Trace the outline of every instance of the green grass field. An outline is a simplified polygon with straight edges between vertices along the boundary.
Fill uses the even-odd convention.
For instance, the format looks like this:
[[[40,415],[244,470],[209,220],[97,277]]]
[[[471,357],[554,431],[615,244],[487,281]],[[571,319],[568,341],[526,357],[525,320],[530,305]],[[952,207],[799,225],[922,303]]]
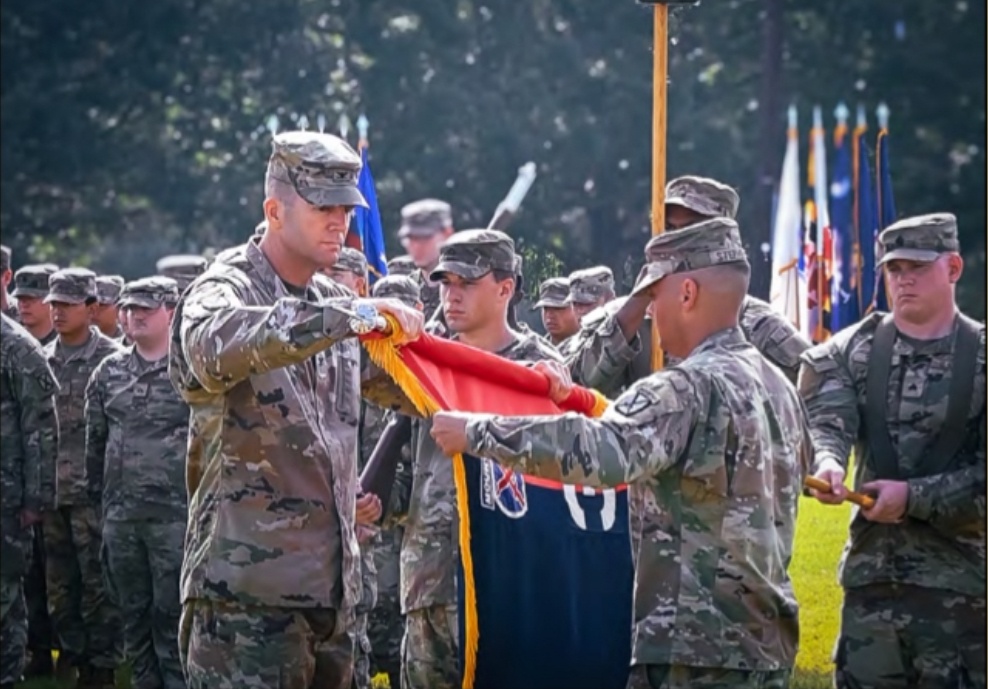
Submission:
[[[838,628],[841,595],[836,576],[837,565],[846,534],[849,515],[849,507],[830,507],[822,505],[813,500],[804,498],[801,503],[797,529],[795,552],[791,570],[800,604],[801,641],[793,689],[827,689],[831,686],[830,675],[830,656]],[[36,681],[18,685],[27,689],[62,689],[54,682]],[[118,673],[118,685],[121,689],[130,687],[126,671]],[[383,676],[375,684],[375,689],[385,689],[387,683]]]

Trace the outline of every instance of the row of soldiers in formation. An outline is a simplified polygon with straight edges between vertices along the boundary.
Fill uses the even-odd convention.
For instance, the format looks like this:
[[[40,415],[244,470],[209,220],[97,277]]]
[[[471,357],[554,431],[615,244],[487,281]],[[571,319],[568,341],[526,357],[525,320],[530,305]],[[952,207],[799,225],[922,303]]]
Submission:
[[[265,179],[265,222],[247,243],[224,252],[186,289],[157,277],[124,285],[119,301],[127,349],[91,326],[99,298],[95,275],[74,269],[53,273],[46,286],[58,336],[42,350],[11,319],[3,319],[3,563],[3,597],[3,682],[13,682],[23,665],[21,588],[33,560],[31,525],[40,522],[47,555],[48,606],[66,665],[88,686],[104,686],[120,657],[121,636],[138,687],[360,687],[376,672],[387,672],[393,687],[452,687],[460,684],[456,595],[457,542],[455,489],[447,453],[464,450],[522,470],[586,485],[631,484],[636,577],[631,687],[787,687],[798,642],[798,608],[787,573],[803,476],[810,471],[832,486],[817,499],[840,503],[851,449],[856,450],[855,484],[876,496],[875,506],[855,512],[841,569],[845,598],[834,661],[838,687],[985,686],[985,329],[958,312],[953,289],[962,269],[955,219],[947,213],[905,219],[880,237],[895,311],[871,316],[814,348],[764,303],[746,294],[749,270],[736,221],[738,194],[714,180],[687,176],[671,182],[666,194],[667,232],[647,243],[645,266],[631,295],[617,299],[609,271],[598,267],[542,282],[538,295],[547,337],[510,326],[521,266],[510,237],[493,230],[454,231],[450,205],[429,199],[405,206],[399,236],[410,258],[394,260],[368,299],[364,257],[342,248],[350,211],[364,202],[356,186],[360,156],[332,135],[290,131],[276,136]],[[361,398],[360,306],[392,314],[412,338],[421,330],[424,314],[441,313],[434,330],[509,359],[539,364],[561,396],[574,381],[616,398],[602,420],[478,418],[445,414],[415,421],[388,504],[359,491],[357,474],[392,411]],[[666,370],[650,376],[640,365],[653,319],[666,354]]]

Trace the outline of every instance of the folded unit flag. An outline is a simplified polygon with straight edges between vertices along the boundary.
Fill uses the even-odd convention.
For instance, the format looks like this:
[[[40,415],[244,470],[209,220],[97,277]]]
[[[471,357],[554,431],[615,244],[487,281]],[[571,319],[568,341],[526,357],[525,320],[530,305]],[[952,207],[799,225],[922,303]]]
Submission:
[[[619,689],[626,684],[631,647],[633,570],[627,487],[599,491],[515,473],[489,460],[458,456],[452,458],[456,485],[460,551],[459,604],[462,686],[471,689],[548,689],[559,687]],[[443,410],[512,415],[555,415],[572,412],[599,417],[608,402],[596,392],[578,387],[558,406],[549,397],[549,381],[544,375],[521,364],[458,343],[426,335],[402,345],[391,337],[365,336],[362,341],[373,362],[387,373],[424,417]]]

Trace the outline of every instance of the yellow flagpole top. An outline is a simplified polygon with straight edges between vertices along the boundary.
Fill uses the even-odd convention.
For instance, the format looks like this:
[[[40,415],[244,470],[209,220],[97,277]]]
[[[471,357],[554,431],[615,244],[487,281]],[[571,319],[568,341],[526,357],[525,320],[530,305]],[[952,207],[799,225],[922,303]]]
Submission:
[[[666,177],[667,110],[668,44],[668,7],[664,4],[655,4],[653,8],[654,17],[653,66],[653,103],[652,148],[651,233],[654,237],[665,230],[665,210],[664,206]],[[664,364],[663,352],[657,327],[653,319],[652,324],[652,342],[651,361],[653,372],[662,369]]]

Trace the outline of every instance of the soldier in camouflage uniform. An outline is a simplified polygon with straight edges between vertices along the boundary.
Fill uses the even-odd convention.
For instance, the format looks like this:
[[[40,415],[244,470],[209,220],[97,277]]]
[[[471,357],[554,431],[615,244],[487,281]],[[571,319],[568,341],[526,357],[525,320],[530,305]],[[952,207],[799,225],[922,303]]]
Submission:
[[[100,554],[102,540],[98,503],[93,501],[86,480],[85,451],[85,391],[90,375],[105,357],[121,351],[121,347],[90,324],[97,297],[95,273],[86,269],[70,268],[51,274],[46,302],[50,304],[58,337],[44,349],[59,385],[57,404],[61,435],[56,474],[56,510],[45,513],[43,522],[49,604],[53,625],[60,642],[59,675],[64,678],[72,675],[70,667],[78,669],[80,687],[112,686],[114,670],[120,660],[119,619],[104,587]]]
[[[634,379],[628,375],[629,367],[638,357],[647,356],[639,331],[645,319],[649,299],[641,297],[629,297],[585,318],[581,332],[568,343],[566,354],[571,373],[577,382],[612,395]],[[777,313],[765,302],[749,295],[743,301],[740,317],[740,328],[762,355],[782,370],[792,382],[796,381],[800,356],[811,344],[784,317]],[[687,175],[673,180],[667,184],[665,214],[667,231],[675,231],[715,217],[735,218],[740,199],[733,189],[714,180]],[[675,365],[676,357],[666,357],[665,366]]]
[[[603,266],[596,266],[575,271],[569,276],[570,291],[569,296],[569,301],[578,320],[581,319],[592,311],[603,306],[615,298],[615,283],[613,273],[610,268]]]
[[[539,300],[533,307],[541,310],[542,321],[547,333],[546,338],[552,345],[558,348],[579,330],[579,318],[576,314],[569,299],[570,291],[570,283],[568,278],[551,278],[542,282],[539,288]]]
[[[11,266],[12,264],[12,250],[5,245],[0,245],[0,312],[17,321],[16,310],[9,301],[8,289],[13,277]]]
[[[663,344],[682,362],[636,383],[598,419],[579,416],[505,418],[464,414],[437,414],[433,434],[447,452],[461,451],[498,460],[507,467],[556,480],[597,488],[629,483],[633,543],[636,566],[632,663],[629,688],[782,689],[788,685],[798,640],[797,605],[787,573],[803,476],[812,454],[803,408],[792,384],[748,342],[738,326],[738,313],[747,288],[749,269],[735,222],[723,218],[651,239],[646,250],[650,263],[640,277],[634,293],[651,295]],[[562,399],[572,388],[566,367],[551,365],[554,399]]]
[[[176,281],[181,293],[200,275],[207,269],[208,261],[203,256],[192,254],[178,254],[165,256],[158,260],[156,264],[156,269],[159,276],[168,277]]]
[[[178,656],[179,580],[186,524],[187,502],[184,478],[190,409],[173,388],[167,370],[169,322],[179,295],[174,279],[153,276],[129,283],[122,289],[119,304],[129,315],[135,346],[106,357],[93,373],[86,390],[86,477],[92,501],[102,504],[104,576],[107,588],[121,612],[125,655],[132,668],[134,689],[184,689],[185,685]]]
[[[55,264],[40,264],[21,267],[14,275],[14,289],[11,295],[17,300],[20,323],[44,346],[53,341],[57,336],[52,321],[51,311],[44,299],[48,296],[50,276],[59,269]]]
[[[340,256],[336,263],[325,270],[325,274],[335,282],[346,287],[357,296],[367,296],[367,274],[368,266],[366,258],[362,252],[349,247],[344,247],[341,251]]]
[[[411,463],[399,465],[396,488],[410,484],[410,498],[393,516],[400,518],[405,528],[401,549],[401,582],[402,610],[406,615],[406,627],[402,647],[401,689],[447,689],[461,686],[458,664],[458,622],[455,578],[458,562],[457,517],[452,465],[430,436],[431,420],[417,419],[413,422]],[[513,240],[504,233],[492,230],[471,230],[457,233],[443,244],[438,262],[429,279],[442,284],[442,303],[446,324],[454,339],[514,361],[561,360],[556,350],[538,336],[516,332],[508,326],[508,310],[515,288],[516,265]]]
[[[337,261],[353,207],[366,204],[357,187],[361,158],[343,141],[329,134],[286,131],[275,136],[265,182],[264,210],[270,230],[250,240],[223,262],[215,262],[184,292],[173,321],[169,358],[171,380],[191,408],[186,482],[190,496],[189,523],[181,580],[180,653],[188,686],[215,689],[253,687],[350,689],[353,651],[348,629],[360,594],[359,557],[354,523],[376,521],[381,511],[376,498],[356,499],[357,427],[359,416],[359,349],[353,334],[374,322],[376,308],[393,314],[413,338],[421,329],[422,315],[396,302],[357,299],[318,272]]]
[[[119,342],[123,342],[124,334],[119,322],[117,302],[124,284],[123,278],[118,275],[101,275],[96,277],[97,289],[97,304],[94,317],[93,324],[97,326],[103,334]]]
[[[401,226],[398,233],[402,246],[408,252],[416,267],[414,275],[420,285],[421,298],[424,304],[426,320],[430,319],[436,314],[440,304],[439,285],[432,282],[429,277],[438,261],[440,247],[454,232],[451,207],[448,203],[435,199],[420,199],[401,208]]]
[[[368,614],[367,635],[371,650],[370,675],[387,674],[391,688],[397,689],[400,683],[401,645],[405,624],[401,609],[399,564],[401,544],[404,532],[402,525],[390,524],[380,528],[370,547],[376,572],[376,603]],[[373,288],[373,297],[396,299],[421,312],[424,307],[421,301],[419,283],[408,275],[389,275],[376,282]],[[363,400],[360,442],[362,471],[373,452],[388,421],[387,413],[380,407]],[[402,496],[395,490],[392,494],[392,512],[400,509]],[[406,445],[402,450],[402,462],[410,461],[410,449]]]
[[[839,574],[844,593],[840,635],[835,648],[835,685],[840,689],[986,687],[985,517],[986,513],[986,389],[985,326],[964,316],[957,308],[953,291],[963,269],[955,216],[943,213],[904,219],[883,230],[879,239],[893,313],[874,313],[804,354],[799,387],[808,408],[817,461],[814,474],[831,485],[831,493],[816,493],[821,502],[841,502],[847,493],[843,483],[852,448],[855,456],[854,487],[877,498],[870,510],[855,507]]]
[[[0,447],[0,591],[0,689],[12,689],[23,671],[28,637],[28,618],[22,585],[31,557],[32,531],[44,512],[54,507],[55,464],[58,445],[58,422],[54,401],[57,386],[41,347],[27,331],[5,315],[0,315]]]
[[[387,265],[388,275],[399,276],[411,276],[415,273],[416,267],[414,262],[410,256],[406,255],[402,255],[388,260]]]

